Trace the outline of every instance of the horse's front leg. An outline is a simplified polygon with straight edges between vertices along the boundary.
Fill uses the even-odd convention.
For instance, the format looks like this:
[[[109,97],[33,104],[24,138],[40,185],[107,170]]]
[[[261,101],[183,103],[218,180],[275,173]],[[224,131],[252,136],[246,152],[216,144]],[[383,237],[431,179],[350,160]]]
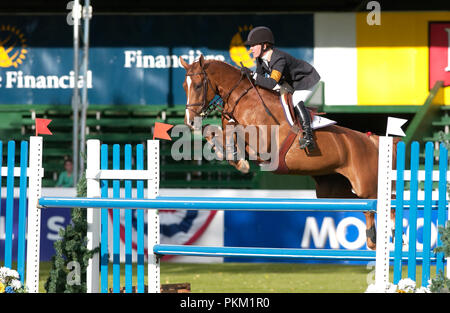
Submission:
[[[249,162],[244,159],[236,159],[236,155],[239,155],[238,148],[234,143],[233,146],[227,145],[225,151],[223,143],[226,136],[220,131],[218,126],[213,126],[217,127],[216,132],[209,132],[211,131],[204,132],[204,137],[208,143],[211,147],[211,151],[213,151],[217,160],[222,160],[226,159],[231,166],[235,167],[239,171],[245,174],[249,173],[250,167]],[[211,125],[206,125],[206,126],[212,127]]]

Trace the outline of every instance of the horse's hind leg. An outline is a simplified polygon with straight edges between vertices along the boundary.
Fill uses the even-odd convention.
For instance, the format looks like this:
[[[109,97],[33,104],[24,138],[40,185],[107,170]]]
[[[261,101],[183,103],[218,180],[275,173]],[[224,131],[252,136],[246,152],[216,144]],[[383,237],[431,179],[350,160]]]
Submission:
[[[352,193],[352,187],[348,179],[343,176],[339,174],[329,174],[331,175],[312,176],[316,183],[316,194],[317,198],[357,198],[356,194]]]
[[[313,177],[316,183],[316,194],[317,198],[360,198],[353,192],[351,182],[347,178],[342,175],[338,174],[329,174],[331,175],[315,176]],[[366,221],[366,228],[367,246],[371,249],[376,249],[376,236],[374,212],[364,212],[365,217]]]

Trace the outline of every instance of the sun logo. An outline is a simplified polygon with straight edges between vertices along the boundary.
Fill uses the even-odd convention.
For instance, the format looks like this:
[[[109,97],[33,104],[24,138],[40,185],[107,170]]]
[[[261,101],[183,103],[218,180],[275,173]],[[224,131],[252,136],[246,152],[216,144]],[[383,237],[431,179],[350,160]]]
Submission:
[[[255,62],[250,55],[250,51],[244,46],[245,39],[243,38],[247,38],[248,32],[254,27],[246,25],[242,27],[238,27],[238,31],[231,39],[229,51],[231,59],[240,67],[242,62],[245,67],[251,67],[255,66]]]
[[[16,27],[8,25],[0,25],[0,67],[7,68],[13,66],[17,68],[19,64],[22,64],[27,52],[24,35]]]

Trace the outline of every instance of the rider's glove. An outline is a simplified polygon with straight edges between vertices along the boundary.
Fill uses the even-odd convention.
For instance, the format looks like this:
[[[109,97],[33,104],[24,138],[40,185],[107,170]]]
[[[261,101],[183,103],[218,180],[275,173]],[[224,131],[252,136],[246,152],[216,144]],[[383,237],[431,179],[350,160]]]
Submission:
[[[251,77],[253,74],[253,72],[248,68],[244,66],[240,68],[240,70],[242,74],[248,77]]]

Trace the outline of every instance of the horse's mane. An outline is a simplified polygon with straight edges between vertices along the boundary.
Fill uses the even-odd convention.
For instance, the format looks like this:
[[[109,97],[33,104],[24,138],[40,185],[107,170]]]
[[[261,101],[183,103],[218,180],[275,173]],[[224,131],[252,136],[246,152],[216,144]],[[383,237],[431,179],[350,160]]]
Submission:
[[[232,70],[234,70],[236,73],[240,71],[241,70],[237,67],[224,61],[212,59],[208,60],[206,60],[205,64],[211,65],[224,66],[229,69]]]
[[[240,72],[240,68],[226,62],[220,60],[208,59],[210,60],[206,60],[205,65],[209,66],[208,67],[212,65],[212,66],[223,67],[229,70],[234,73],[239,74]],[[275,91],[270,90],[257,86],[258,90],[261,92],[269,94],[275,96],[277,99],[280,95]],[[248,85],[249,83],[246,78],[245,80]]]

